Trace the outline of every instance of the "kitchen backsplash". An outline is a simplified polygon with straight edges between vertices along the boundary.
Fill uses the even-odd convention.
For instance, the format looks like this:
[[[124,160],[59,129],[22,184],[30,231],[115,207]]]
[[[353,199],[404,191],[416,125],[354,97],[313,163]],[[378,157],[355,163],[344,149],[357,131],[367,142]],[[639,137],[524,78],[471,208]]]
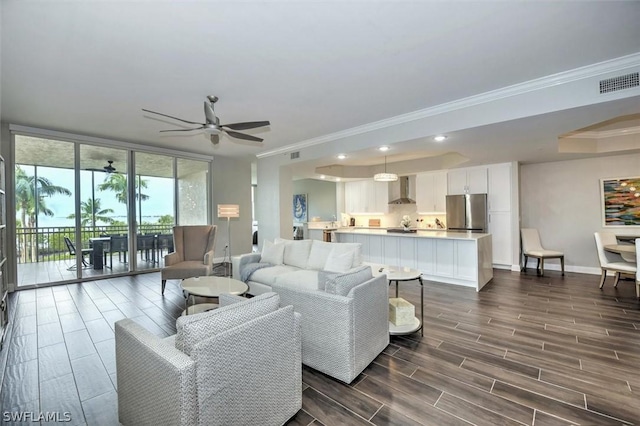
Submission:
[[[408,215],[411,219],[412,227],[421,228],[436,228],[435,219],[439,219],[446,227],[446,214],[432,215],[419,215],[416,211],[416,204],[403,204],[395,205],[393,204],[389,206],[389,213],[382,215],[352,215],[356,220],[356,226],[363,226],[367,227],[369,224],[369,219],[380,219],[380,227],[385,228],[401,226],[400,221],[404,215]],[[422,222],[417,222],[416,219],[422,219]]]

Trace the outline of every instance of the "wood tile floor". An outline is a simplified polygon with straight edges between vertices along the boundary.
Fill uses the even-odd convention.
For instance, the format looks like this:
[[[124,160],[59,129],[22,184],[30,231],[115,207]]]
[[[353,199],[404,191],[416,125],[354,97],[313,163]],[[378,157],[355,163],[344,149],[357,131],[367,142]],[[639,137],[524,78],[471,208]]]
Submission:
[[[465,288],[432,282],[425,282],[425,333],[393,338],[387,349],[349,386],[308,368],[303,368],[303,408],[288,424],[293,425],[389,425],[526,424],[545,425],[568,424],[633,424],[640,420],[640,304],[635,298],[634,281],[622,281],[615,290],[610,277],[603,292],[598,289],[598,276],[568,273],[564,278],[552,270],[544,277],[497,270],[494,279],[481,293]],[[116,374],[114,356],[113,322],[125,317],[133,318],[161,337],[175,333],[175,319],[184,307],[177,281],[169,282],[164,299],[160,294],[159,273],[24,291],[12,294],[10,304],[12,318],[8,338],[0,355],[0,371],[5,372],[0,394],[1,412],[71,412],[71,424],[106,425],[117,424]],[[415,304],[419,302],[419,285],[402,282],[399,295]]]

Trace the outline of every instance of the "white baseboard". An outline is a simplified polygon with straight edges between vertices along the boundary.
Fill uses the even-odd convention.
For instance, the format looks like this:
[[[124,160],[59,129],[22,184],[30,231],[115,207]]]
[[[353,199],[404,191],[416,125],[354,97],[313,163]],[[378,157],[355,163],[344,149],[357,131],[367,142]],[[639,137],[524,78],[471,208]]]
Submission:
[[[601,275],[601,269],[598,267],[593,267],[574,265],[565,265],[565,272],[571,272],[588,274],[597,275]],[[561,271],[561,267],[559,263],[545,263],[544,269],[546,270]],[[537,264],[537,260],[528,261],[527,265],[527,269],[531,269],[535,270]],[[517,269],[519,271],[519,265]]]

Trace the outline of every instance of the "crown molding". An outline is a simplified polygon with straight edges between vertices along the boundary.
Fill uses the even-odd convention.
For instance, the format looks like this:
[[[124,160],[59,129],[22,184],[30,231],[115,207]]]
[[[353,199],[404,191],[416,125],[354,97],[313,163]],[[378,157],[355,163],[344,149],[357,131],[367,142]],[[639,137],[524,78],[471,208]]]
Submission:
[[[616,137],[631,135],[640,133],[640,126],[635,126],[622,129],[618,129],[601,131],[595,131],[577,132],[567,136],[562,137],[568,139],[600,139]]]
[[[564,84],[626,69],[630,67],[640,66],[640,52],[633,54],[565,71],[536,79],[453,101],[359,126],[295,143],[257,154],[256,158],[264,158],[302,149],[348,137],[354,136],[373,131],[466,108]]]

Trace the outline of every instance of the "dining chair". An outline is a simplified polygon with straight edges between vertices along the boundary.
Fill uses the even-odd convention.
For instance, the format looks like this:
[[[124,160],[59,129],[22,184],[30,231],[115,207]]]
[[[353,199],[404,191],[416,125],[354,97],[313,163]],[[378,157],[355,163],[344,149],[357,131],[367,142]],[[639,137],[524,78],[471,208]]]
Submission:
[[[68,237],[64,236],[64,240],[70,255],[74,257],[76,256],[76,251],[75,246]],[[85,256],[89,255],[93,252],[93,248],[81,249],[82,255],[81,259],[83,267],[84,268],[89,266],[89,263],[85,260]],[[76,269],[78,265],[73,265],[66,269],[70,271]]]
[[[524,258],[524,264],[521,270],[526,271],[528,257],[537,258],[538,260],[536,270],[540,276],[544,276],[544,259],[560,258],[562,275],[564,276],[564,256],[563,252],[551,250],[548,250],[542,247],[539,235],[538,230],[534,228],[521,228],[521,239],[522,251]]]
[[[599,288],[602,289],[606,278],[607,271],[615,272],[614,287],[617,287],[621,273],[632,274],[637,274],[637,266],[629,262],[624,261],[620,255],[618,254],[606,251],[604,247],[608,245],[617,245],[617,240],[615,234],[608,232],[596,232],[594,233],[598,256],[602,273]]]
[[[110,238],[108,249],[110,264],[110,268],[113,269],[113,253],[117,252],[120,260],[122,260],[121,256],[124,255],[124,263],[127,263],[127,253],[129,249],[128,244],[128,236],[123,236],[111,235]]]

